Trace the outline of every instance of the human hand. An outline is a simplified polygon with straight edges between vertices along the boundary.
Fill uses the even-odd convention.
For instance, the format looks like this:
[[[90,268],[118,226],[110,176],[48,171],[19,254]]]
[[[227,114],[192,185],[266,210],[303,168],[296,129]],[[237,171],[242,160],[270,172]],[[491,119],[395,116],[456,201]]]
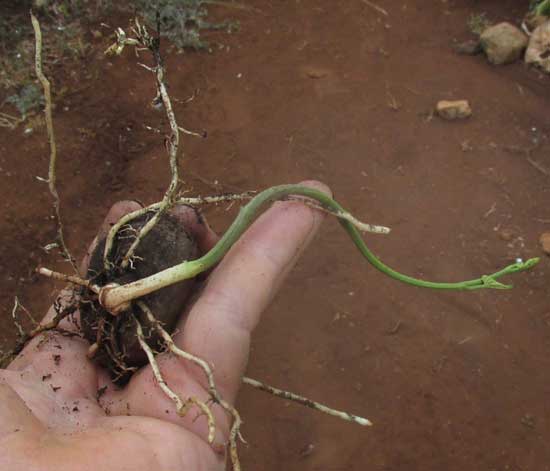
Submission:
[[[192,408],[184,417],[178,416],[172,402],[162,392],[156,383],[150,365],[139,370],[124,388],[118,390],[112,385],[107,372],[86,358],[89,343],[78,337],[68,337],[52,331],[33,339],[6,370],[0,370],[0,469],[15,471],[88,471],[117,470],[150,471],[223,470],[225,466],[225,451],[231,420],[219,406],[212,407],[217,429],[213,447],[207,443],[207,421]],[[174,340],[177,346],[207,361],[213,368],[218,391],[229,404],[234,403],[247,363],[251,334],[278,288],[316,232],[323,218],[322,214],[298,202],[277,202],[253,224],[209,276],[202,292],[176,330]],[[200,368],[168,354],[159,354],[157,359],[166,381],[182,398],[193,397],[206,401],[209,397],[204,373]],[[194,211],[179,208],[176,214],[195,236],[202,251],[207,251],[218,239],[207,226],[199,223]],[[98,235],[100,239],[112,224],[124,214],[137,209],[137,203],[121,202],[111,209]],[[74,295],[70,288],[59,294],[64,300]],[[75,331],[75,325],[66,320],[61,327]],[[327,187],[311,181],[309,185],[328,192]],[[44,320],[52,319],[54,312],[52,307]]]

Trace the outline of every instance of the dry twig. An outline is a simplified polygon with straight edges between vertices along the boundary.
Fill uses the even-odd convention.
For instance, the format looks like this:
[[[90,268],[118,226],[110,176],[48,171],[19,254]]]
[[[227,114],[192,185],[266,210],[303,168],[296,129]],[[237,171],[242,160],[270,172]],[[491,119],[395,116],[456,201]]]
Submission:
[[[376,11],[382,14],[387,17],[389,16],[388,12],[386,10],[379,6],[368,0],[361,0],[364,4],[370,7]]]
[[[532,165],[533,167],[546,176],[550,176],[550,171],[541,164],[533,159],[529,157],[527,157],[527,159],[528,163]]]
[[[20,123],[24,120],[3,112],[0,112],[0,127],[8,128],[11,130],[15,129],[18,125]]]

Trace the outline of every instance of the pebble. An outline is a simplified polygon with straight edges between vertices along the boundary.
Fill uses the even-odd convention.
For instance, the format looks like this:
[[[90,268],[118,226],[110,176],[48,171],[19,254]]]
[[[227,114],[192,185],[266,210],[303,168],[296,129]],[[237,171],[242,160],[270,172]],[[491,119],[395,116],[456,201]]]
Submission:
[[[509,23],[503,22],[488,28],[480,35],[480,43],[490,63],[497,65],[507,64],[512,63],[520,59],[528,43],[528,38],[520,29]]]
[[[472,111],[468,101],[466,100],[460,100],[452,101],[442,100],[437,103],[436,108],[437,115],[444,119],[448,120],[452,120],[468,118],[472,115]]]
[[[542,249],[546,254],[550,255],[550,233],[546,232],[541,235],[539,239]]]

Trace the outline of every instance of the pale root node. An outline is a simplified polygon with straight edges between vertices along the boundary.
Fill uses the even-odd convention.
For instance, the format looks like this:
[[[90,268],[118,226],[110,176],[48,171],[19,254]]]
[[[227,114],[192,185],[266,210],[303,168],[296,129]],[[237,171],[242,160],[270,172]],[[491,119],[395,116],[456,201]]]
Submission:
[[[98,300],[101,306],[113,315],[118,315],[124,311],[128,311],[131,307],[131,302],[129,301],[123,302],[115,306],[109,305],[108,300],[108,296],[110,291],[116,288],[120,287],[120,285],[116,283],[110,283],[103,286],[100,290],[98,296]]]

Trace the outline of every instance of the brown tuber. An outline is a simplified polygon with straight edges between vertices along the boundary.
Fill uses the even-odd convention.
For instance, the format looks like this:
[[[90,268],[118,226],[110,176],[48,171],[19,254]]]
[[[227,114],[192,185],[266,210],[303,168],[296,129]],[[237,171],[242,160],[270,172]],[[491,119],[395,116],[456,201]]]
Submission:
[[[164,214],[153,228],[141,241],[130,264],[127,269],[120,269],[120,263],[137,234],[154,213],[149,213],[132,221],[118,231],[109,258],[111,269],[105,270],[103,257],[105,240],[100,241],[91,255],[87,277],[100,286],[111,284],[121,285],[144,278],[184,261],[196,259],[199,255],[197,243],[174,215]],[[92,298],[89,293],[83,290],[80,309],[83,335],[92,345],[89,353],[95,360],[110,371],[116,383],[126,383],[134,370],[146,364],[147,358],[138,341],[134,316],[141,322],[148,345],[154,350],[161,350],[163,346],[161,339],[147,318],[137,306],[130,305],[129,309],[114,315],[103,308],[96,298]],[[183,307],[190,297],[196,284],[195,280],[191,279],[164,288],[142,298],[166,330],[172,333],[181,314]]]

